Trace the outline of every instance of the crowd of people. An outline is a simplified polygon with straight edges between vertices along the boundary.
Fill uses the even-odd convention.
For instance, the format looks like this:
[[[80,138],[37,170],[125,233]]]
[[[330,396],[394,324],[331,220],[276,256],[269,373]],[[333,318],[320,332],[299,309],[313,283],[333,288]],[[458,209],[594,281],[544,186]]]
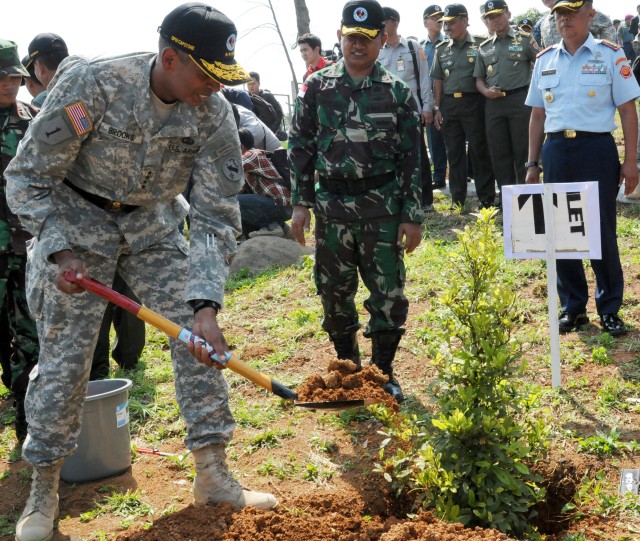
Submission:
[[[186,443],[196,462],[194,497],[197,504],[224,502],[268,510],[279,504],[273,495],[243,488],[228,471],[225,450],[235,427],[221,368],[229,348],[218,322],[229,265],[240,241],[266,235],[290,236],[302,244],[315,214],[315,283],[324,313],[322,324],[339,357],[362,366],[358,335],[361,325],[355,299],[360,278],[370,294],[363,304],[370,316],[362,334],[371,341],[371,362],[389,377],[384,389],[400,403],[405,397],[393,365],[410,308],[405,289],[405,255],[420,246],[424,214],[433,211],[433,190],[448,187],[453,211],[466,208],[468,180],[473,177],[480,208],[500,208],[500,188],[513,183],[598,181],[603,259],[591,262],[596,278],[596,305],[603,331],[615,336],[628,332],[619,314],[624,287],[616,236],[616,199],[621,183],[632,198],[638,185],[636,100],[640,94],[630,63],[639,18],[629,16],[618,29],[587,0],[544,0],[550,10],[537,22],[527,19],[514,22],[506,0],[487,0],[479,6],[487,35],[471,35],[465,4],[428,5],[422,14],[427,36],[422,41],[400,35],[400,13],[373,0],[349,0],[343,8],[338,34],[340,54],[328,58],[317,35],[305,34],[297,39],[306,68],[288,131],[279,101],[260,85],[260,73],[246,71],[235,61],[236,27],[223,13],[203,3],[184,4],[171,11],[160,24],[157,52],[90,60],[70,55],[63,37],[50,33],[35,36],[22,62],[14,42],[0,39],[0,132],[3,190],[0,200],[0,354],[3,383],[15,394],[17,434],[25,460],[33,466],[31,493],[15,529],[18,541],[51,540],[58,511],[58,487],[61,465],[76,446],[88,380],[109,376],[110,326],[116,327],[115,361],[123,368],[135,367],[144,346],[144,324],[82,289],[68,275],[91,276],[138,300],[207,341],[215,356],[197,340],[186,349],[171,341],[177,400],[187,427]],[[557,266],[561,306],[560,331],[569,333],[587,322],[588,286],[580,260],[559,260]],[[612,135],[616,110],[620,116],[626,149],[622,165]],[[29,105],[16,99],[23,81],[34,99]],[[189,243],[183,233],[188,219]]]

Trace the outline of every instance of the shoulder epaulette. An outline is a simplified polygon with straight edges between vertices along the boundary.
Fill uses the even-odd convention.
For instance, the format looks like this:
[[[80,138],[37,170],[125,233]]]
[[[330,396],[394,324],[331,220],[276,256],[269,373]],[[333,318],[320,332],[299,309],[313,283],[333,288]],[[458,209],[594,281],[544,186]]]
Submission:
[[[489,37],[479,44],[479,47],[481,47],[485,44],[491,41],[492,39],[492,37]]]
[[[529,37],[532,35],[530,34],[532,33],[528,32],[522,30],[519,30],[519,34],[525,37]]]
[[[537,52],[536,58],[538,58],[540,57],[553,48],[555,47],[553,45],[546,48],[538,53]]]
[[[448,40],[444,40],[440,41],[437,45],[436,43],[436,48],[437,48],[443,45],[448,43]]]
[[[621,47],[617,44],[610,41],[606,39],[602,39],[601,42],[604,45],[616,51],[620,50]]]

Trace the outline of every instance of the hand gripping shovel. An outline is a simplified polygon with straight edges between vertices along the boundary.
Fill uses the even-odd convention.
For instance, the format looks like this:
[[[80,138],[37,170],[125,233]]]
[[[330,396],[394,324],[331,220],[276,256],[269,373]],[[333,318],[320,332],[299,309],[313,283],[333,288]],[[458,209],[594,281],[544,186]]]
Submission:
[[[208,351],[212,352],[211,358],[215,361],[278,396],[282,398],[294,401],[294,405],[310,409],[339,410],[353,408],[370,405],[378,402],[378,400],[369,398],[362,399],[318,402],[297,402],[298,397],[296,393],[276,380],[267,376],[228,353],[224,362],[219,359],[212,346],[202,339],[196,336],[189,330],[181,327],[146,307],[136,303],[127,297],[115,291],[109,287],[93,279],[84,277],[78,277],[73,269],[68,269],[65,274],[65,279],[82,287],[124,309],[161,331],[185,344],[192,342],[200,342]]]

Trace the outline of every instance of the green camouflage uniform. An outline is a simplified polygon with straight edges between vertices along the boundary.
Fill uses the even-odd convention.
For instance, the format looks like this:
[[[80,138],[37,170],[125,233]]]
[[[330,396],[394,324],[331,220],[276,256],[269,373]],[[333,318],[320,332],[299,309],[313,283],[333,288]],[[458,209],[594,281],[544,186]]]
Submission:
[[[2,356],[2,382],[22,399],[28,384],[28,375],[38,359],[38,340],[35,323],[29,312],[25,293],[26,253],[26,242],[30,237],[29,233],[23,228],[17,216],[10,211],[7,205],[5,189],[6,183],[4,172],[11,160],[15,157],[19,143],[23,138],[31,120],[35,116],[37,109],[18,100],[13,106],[0,110],[0,152],[2,180],[0,198],[0,306],[6,322],[0,332],[6,335],[6,341],[11,344],[8,351],[0,352]],[[10,359],[5,357],[10,351]]]
[[[346,73],[343,60],[309,77],[296,100],[289,141],[292,188],[292,204],[313,208],[316,219],[316,248],[315,283],[324,307],[323,329],[330,334],[352,332],[360,328],[354,300],[358,285],[358,270],[370,294],[364,305],[371,317],[364,336],[380,331],[401,329],[407,317],[408,302],[404,294],[405,272],[402,250],[397,241],[399,223],[422,223],[418,144],[420,133],[417,105],[408,86],[376,63],[370,76],[357,83]],[[319,174],[319,183],[314,182],[314,172]]]
[[[617,44],[617,36],[616,31],[610,18],[600,11],[597,10],[589,26],[589,30],[596,39],[606,39]],[[562,38],[557,28],[555,14],[549,12],[542,18],[540,23],[541,41],[541,47],[546,48],[558,43]]]

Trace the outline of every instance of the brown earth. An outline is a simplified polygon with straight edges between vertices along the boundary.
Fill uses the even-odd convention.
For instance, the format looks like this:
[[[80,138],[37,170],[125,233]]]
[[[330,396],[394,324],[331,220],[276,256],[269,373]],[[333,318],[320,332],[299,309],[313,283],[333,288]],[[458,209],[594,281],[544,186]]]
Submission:
[[[279,418],[268,428],[292,431],[280,446],[247,450],[246,444],[261,430],[250,426],[238,427],[229,450],[229,464],[240,482],[257,490],[270,491],[281,501],[277,511],[234,510],[226,506],[192,507],[190,456],[185,467],[165,456],[135,453],[132,467],[124,474],[97,482],[74,485],[60,483],[60,524],[53,541],[112,539],[119,541],[244,540],[333,541],[494,541],[510,539],[497,531],[466,529],[457,524],[446,524],[425,513],[415,516],[411,497],[392,494],[387,482],[374,470],[380,443],[385,437],[382,423],[364,409],[341,413],[304,410],[277,398],[250,383],[232,380],[231,396],[241,396],[246,402],[276,408]],[[618,541],[640,539],[640,523],[612,516],[588,516],[574,520],[560,513],[585,477],[592,478],[602,469],[610,486],[617,486],[621,468],[639,468],[638,453],[604,459],[578,452],[576,444],[557,444],[534,467],[543,476],[548,498],[539,509],[539,526],[547,541],[583,540],[570,534],[581,532],[588,541]],[[615,362],[605,366],[587,362],[574,371],[564,362],[562,371],[566,382],[583,381],[578,391],[567,391],[562,397],[585,411],[570,429],[585,437],[608,429],[586,411],[589,401],[594,401],[603,381],[612,375],[636,369],[637,351],[620,343],[610,351]],[[426,388],[435,375],[433,367],[413,345],[420,315],[430,310],[430,299],[412,299],[407,336],[403,339],[396,361],[397,375],[411,404],[432,411]],[[302,337],[294,354],[278,365],[279,374],[298,376],[307,382],[296,389],[304,399],[333,400],[364,395],[313,394],[325,385],[335,358],[329,342]],[[12,524],[21,511],[29,491],[29,467],[19,459],[1,464],[0,517],[1,541],[10,541]],[[110,512],[86,520],[81,515],[94,509],[109,493],[136,491],[153,512],[130,523]],[[256,321],[249,327],[230,316],[222,320],[225,334],[251,337],[242,352],[243,359],[259,360],[274,352],[267,331]],[[293,467],[312,454],[332,475],[307,478],[301,475],[258,475],[259,467],[269,460]],[[638,272],[627,270],[626,300],[633,328],[623,344],[639,344],[640,334],[632,323],[640,319],[640,283]],[[578,348],[601,335],[598,324],[591,323],[584,331],[562,337],[563,347]],[[637,408],[622,413],[627,427],[636,427],[625,433],[625,440],[640,439],[640,413]],[[161,451],[181,456],[185,452],[179,432],[173,437],[160,438]],[[523,284],[520,294],[536,305],[544,303],[539,282]],[[529,372],[527,377],[544,387],[552,387],[549,366]],[[310,448],[309,439],[312,435],[333,445],[325,453]],[[6,416],[12,401],[0,400],[0,415]],[[360,340],[367,359],[371,354],[369,340]],[[149,441],[136,436],[134,444],[149,447]],[[291,297],[291,311],[295,310],[295,297]],[[592,302],[588,312],[596,313]]]

